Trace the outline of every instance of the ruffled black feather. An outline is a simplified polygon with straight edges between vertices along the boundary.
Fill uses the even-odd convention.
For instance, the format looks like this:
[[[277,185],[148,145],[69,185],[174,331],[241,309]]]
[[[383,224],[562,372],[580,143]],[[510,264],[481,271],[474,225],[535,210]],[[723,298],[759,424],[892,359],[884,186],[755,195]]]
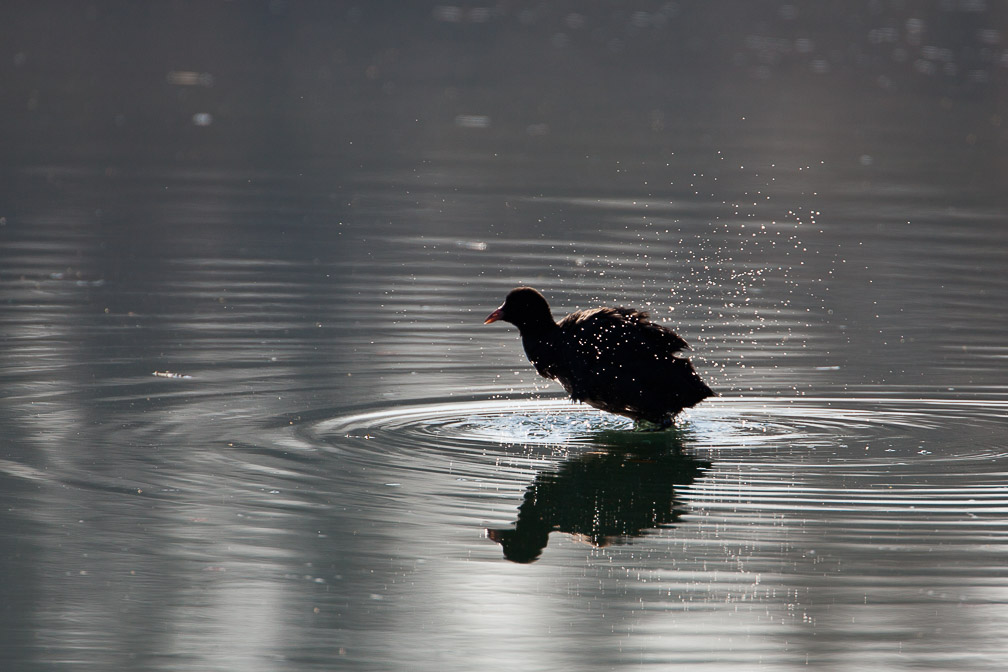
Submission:
[[[647,313],[623,307],[606,307],[574,312],[555,323],[546,300],[533,288],[517,288],[510,293],[494,318],[508,321],[519,327],[526,354],[541,375],[558,381],[573,399],[606,411],[664,426],[670,424],[673,417],[685,408],[693,406],[714,393],[698,376],[689,360],[676,354],[690,347],[674,330],[651,322]]]

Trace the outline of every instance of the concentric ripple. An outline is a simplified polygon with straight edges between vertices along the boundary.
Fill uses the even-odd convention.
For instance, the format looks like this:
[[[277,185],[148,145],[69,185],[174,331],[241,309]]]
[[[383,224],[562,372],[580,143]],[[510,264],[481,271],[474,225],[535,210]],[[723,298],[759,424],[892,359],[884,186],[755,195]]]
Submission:
[[[311,427],[311,433],[324,438],[394,438],[395,447],[437,451],[475,443],[490,446],[565,446],[596,445],[623,435],[620,445],[631,448],[632,442],[666,434],[674,436],[688,449],[705,451],[772,450],[777,455],[801,452],[803,464],[814,458],[842,457],[862,463],[891,462],[910,456],[919,461],[1004,458],[1008,450],[999,440],[1008,414],[1008,402],[999,400],[973,401],[930,399],[836,398],[721,398],[709,401],[681,415],[677,427],[665,433],[635,430],[631,421],[559,399],[486,400],[404,406],[360,412],[320,421]]]
[[[822,534],[860,543],[866,538],[889,538],[908,526],[946,527],[956,540],[967,543],[1008,533],[1000,518],[1008,512],[1008,452],[1004,432],[1008,402],[929,399],[835,398],[718,398],[685,413],[675,428],[659,432],[636,431],[630,421],[561,400],[523,399],[437,403],[372,410],[331,418],[300,429],[316,444],[332,446],[343,459],[374,468],[392,465],[397,473],[446,474],[481,486],[476,490],[456,487],[458,515],[474,524],[497,518],[530,498],[542,498],[541,488],[565,491],[557,519],[599,520],[608,517],[624,536],[642,534],[641,526],[622,519],[640,513],[626,510],[625,502],[651,492],[653,506],[702,515],[707,523],[717,522],[722,540],[762,537],[765,525],[780,526],[780,516],[801,520],[804,533],[823,526],[844,532]],[[590,500],[589,511],[570,512],[583,499]],[[670,519],[654,513],[654,527],[664,527]],[[602,488],[593,479],[605,479],[608,469],[614,481]],[[584,530],[557,525],[556,529],[584,535]],[[636,469],[641,462],[651,465],[653,473]],[[502,507],[502,494],[511,504]]]
[[[430,437],[432,441],[471,441],[487,443],[556,445],[587,442],[594,432],[610,429],[631,429],[632,423],[626,419],[596,412],[589,408],[560,400],[496,400],[411,406],[385,409],[340,417],[317,425],[320,433],[343,433],[350,437],[372,434],[376,432],[399,432],[420,437]]]

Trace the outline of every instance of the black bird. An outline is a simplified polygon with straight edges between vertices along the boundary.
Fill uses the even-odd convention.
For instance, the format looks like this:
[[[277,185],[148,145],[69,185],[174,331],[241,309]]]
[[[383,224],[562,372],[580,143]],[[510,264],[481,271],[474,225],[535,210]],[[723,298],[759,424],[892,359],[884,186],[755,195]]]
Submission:
[[[510,292],[501,306],[487,317],[484,325],[500,320],[512,323],[519,329],[525,353],[540,375],[559,382],[573,400],[586,403],[596,408],[662,427],[670,426],[676,414],[715,394],[698,376],[689,360],[675,354],[690,346],[672,330],[650,322],[647,313],[623,307],[605,307],[573,312],[556,324],[546,299],[536,290],[529,287],[518,287]]]

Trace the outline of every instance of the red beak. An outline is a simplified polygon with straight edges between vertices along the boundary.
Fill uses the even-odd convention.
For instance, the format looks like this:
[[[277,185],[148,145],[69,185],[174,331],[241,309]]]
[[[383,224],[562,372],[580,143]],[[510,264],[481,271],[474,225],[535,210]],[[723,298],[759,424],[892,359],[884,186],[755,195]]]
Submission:
[[[497,321],[503,319],[503,308],[501,307],[493,312],[485,319],[484,324],[489,324]]]

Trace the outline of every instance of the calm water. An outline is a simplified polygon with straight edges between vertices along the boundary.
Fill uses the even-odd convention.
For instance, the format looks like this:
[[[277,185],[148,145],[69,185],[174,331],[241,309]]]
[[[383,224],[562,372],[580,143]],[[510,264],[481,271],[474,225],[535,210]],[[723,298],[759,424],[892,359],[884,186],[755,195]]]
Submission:
[[[262,5],[12,4],[2,12],[5,154],[0,202],[0,560],[0,658],[4,669],[286,670],[1001,669],[1008,646],[1008,239],[1004,114],[1008,31],[1002,11],[980,2],[901,6],[752,3],[703,8],[514,6]],[[625,420],[564,402],[561,387],[534,375],[512,327],[481,322],[518,283],[540,287],[559,314],[605,302],[645,307],[692,343],[694,365],[721,395],[691,410],[670,432],[636,433]]]

